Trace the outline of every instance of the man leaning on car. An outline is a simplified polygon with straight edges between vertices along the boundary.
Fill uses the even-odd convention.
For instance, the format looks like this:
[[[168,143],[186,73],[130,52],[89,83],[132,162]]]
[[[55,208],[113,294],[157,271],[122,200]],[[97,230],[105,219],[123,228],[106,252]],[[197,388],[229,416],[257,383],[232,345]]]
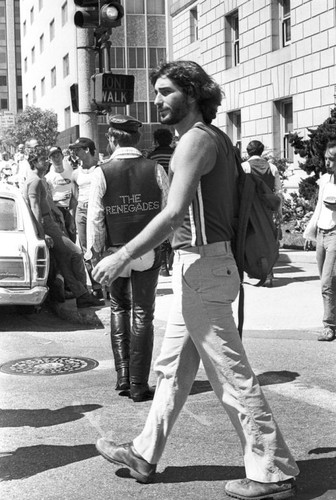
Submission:
[[[89,293],[86,284],[86,273],[81,249],[76,245],[62,232],[60,228],[53,219],[51,209],[47,197],[46,181],[43,179],[48,167],[47,159],[44,153],[34,152],[29,155],[28,159],[31,169],[31,171],[23,187],[23,193],[27,200],[39,226],[39,230],[45,238],[53,253],[56,261],[67,285],[76,298],[77,308],[101,306],[104,303]]]

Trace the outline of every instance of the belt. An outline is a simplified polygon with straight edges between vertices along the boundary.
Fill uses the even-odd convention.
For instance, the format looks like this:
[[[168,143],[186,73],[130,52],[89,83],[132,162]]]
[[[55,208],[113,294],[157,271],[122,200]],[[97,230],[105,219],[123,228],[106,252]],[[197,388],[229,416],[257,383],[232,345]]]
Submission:
[[[206,245],[177,249],[176,252],[180,254],[187,253],[194,253],[198,254],[202,256],[213,256],[220,255],[224,252],[227,252],[231,250],[231,241],[222,241]]]
[[[326,229],[318,228],[318,232],[322,233],[323,234],[327,234],[335,230],[336,230],[336,226],[332,227],[334,228]]]

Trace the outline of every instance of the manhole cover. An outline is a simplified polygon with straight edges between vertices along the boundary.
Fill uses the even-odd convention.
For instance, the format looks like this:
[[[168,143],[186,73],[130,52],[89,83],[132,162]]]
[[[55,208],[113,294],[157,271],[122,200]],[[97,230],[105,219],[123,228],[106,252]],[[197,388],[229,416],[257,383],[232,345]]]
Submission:
[[[92,359],[81,357],[55,356],[45,356],[41,357],[35,357],[19,359],[7,362],[0,366],[0,371],[7,374],[17,375],[40,376],[65,375],[91,370],[98,366],[98,362]]]

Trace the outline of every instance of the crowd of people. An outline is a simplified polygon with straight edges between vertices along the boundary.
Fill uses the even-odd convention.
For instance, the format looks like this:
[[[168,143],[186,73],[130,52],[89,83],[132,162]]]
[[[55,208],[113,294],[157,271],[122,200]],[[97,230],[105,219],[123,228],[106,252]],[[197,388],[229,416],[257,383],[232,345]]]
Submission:
[[[130,442],[118,444],[102,436],[96,445],[100,454],[110,462],[128,467],[132,477],[143,483],[151,482],[175,422],[189,394],[201,361],[214,391],[231,420],[241,441],[247,478],[228,481],[225,486],[227,495],[240,499],[291,498],[295,493],[295,479],[299,470],[278,426],[248,360],[233,317],[232,305],[238,294],[240,281],[231,243],[234,238],[238,208],[238,191],[235,149],[227,135],[211,124],[222,99],[221,87],[197,64],[189,60],[162,64],[150,74],[162,125],[174,126],[178,137],[176,149],[171,147],[173,137],[168,129],[154,133],[156,147],[146,158],[137,147],[140,137],[141,121],[126,115],[110,116],[107,138],[111,156],[106,162],[98,163],[95,145],[90,138],[81,137],[70,146],[67,158],[58,146],[52,146],[46,155],[33,141],[25,152],[20,144],[15,165],[22,162],[13,175],[28,201],[42,237],[46,239],[52,258],[54,276],[63,276],[65,285],[76,298],[77,308],[102,304],[104,288],[109,289],[111,309],[111,343],[117,377],[116,391],[127,391],[134,402],[153,401],[142,431]],[[335,339],[336,290],[335,286],[336,184],[336,141],[327,145],[325,157],[327,173],[322,177],[318,203],[306,233],[307,238],[317,238],[317,259],[321,278],[324,309],[324,330],[319,340],[330,341]],[[155,390],[148,385],[153,346],[155,295],[161,264],[160,247],[168,240],[174,251],[173,286],[174,297],[160,354],[155,363],[157,378]],[[249,159],[243,166],[244,171],[261,175],[274,193],[280,194],[280,181],[276,167],[262,158],[263,143],[252,140],[248,146]],[[92,292],[87,291],[86,271],[90,277]]]

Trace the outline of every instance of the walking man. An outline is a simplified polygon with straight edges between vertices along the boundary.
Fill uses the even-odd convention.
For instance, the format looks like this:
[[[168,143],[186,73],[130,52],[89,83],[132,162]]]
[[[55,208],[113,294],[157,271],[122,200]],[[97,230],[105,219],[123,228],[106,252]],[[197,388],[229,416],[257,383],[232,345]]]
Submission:
[[[140,137],[139,128],[143,125],[133,117],[124,115],[115,115],[110,118],[110,127],[107,135],[112,153],[110,160],[95,169],[90,192],[88,214],[88,248],[93,251],[93,256],[101,253],[106,240],[110,252],[116,252],[141,231],[160,211],[165,204],[168,190],[168,178],[162,166],[151,160],[145,159],[136,147]],[[153,323],[156,290],[161,260],[159,244],[154,246],[136,259],[130,259],[120,275],[114,281],[108,280],[110,286],[111,318],[111,341],[117,375],[116,389],[121,391],[130,390],[130,396],[134,402],[142,402],[153,398],[154,390],[149,387],[148,382],[152,357],[154,328]]]
[[[312,217],[303,235],[307,240],[316,240],[316,256],[319,273],[321,281],[321,287],[324,313],[323,314],[323,331],[318,338],[319,341],[333,341],[336,337],[336,174],[336,141],[334,140],[327,143],[325,154],[325,165],[327,172],[321,178],[319,182],[319,190],[318,201]]]
[[[143,231],[114,254],[102,260],[94,270],[95,280],[113,282],[132,259],[140,256],[162,242],[173,228],[174,234],[172,246],[175,250],[173,277],[174,300],[160,354],[155,366],[158,376],[155,396],[143,430],[132,442],[120,445],[104,438],[98,440],[97,449],[108,461],[127,466],[138,481],[147,483],[154,474],[170,433],[192,387],[201,359],[213,389],[229,416],[242,442],[247,479],[229,481],[224,488],[227,494],[240,499],[263,499],[275,496],[284,499],[292,497],[295,491],[294,478],[299,470],[284,440],[248,361],[233,318],[232,303],[238,294],[239,276],[231,248],[231,241],[234,235],[234,219],[237,214],[237,172],[235,166],[233,145],[227,136],[211,124],[216,115],[222,97],[220,88],[199,65],[190,61],[179,61],[163,64],[150,75],[156,94],[155,102],[163,125],[174,125],[180,138],[171,163],[173,176],[166,207],[145,227]]]

